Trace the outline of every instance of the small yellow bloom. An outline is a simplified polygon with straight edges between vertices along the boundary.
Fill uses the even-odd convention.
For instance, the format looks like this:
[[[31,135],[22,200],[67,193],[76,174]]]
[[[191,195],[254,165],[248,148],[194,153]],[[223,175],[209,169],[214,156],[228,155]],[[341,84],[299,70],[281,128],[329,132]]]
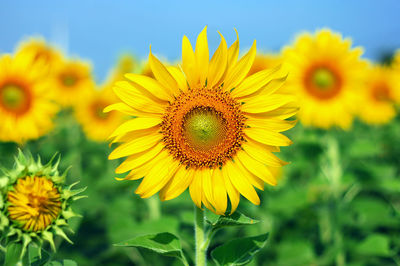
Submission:
[[[55,48],[47,44],[43,39],[39,38],[32,38],[28,40],[21,43],[17,49],[16,53],[25,53],[27,58],[33,62],[37,63],[44,67],[48,68],[49,72],[51,73],[57,65],[61,63],[63,59],[61,52]]]
[[[71,208],[71,203],[76,200],[84,196],[77,195],[85,190],[85,188],[73,190],[72,188],[76,183],[69,186],[65,186],[66,171],[61,175],[57,169],[59,161],[53,163],[55,157],[45,165],[41,164],[40,157],[36,162],[31,155],[26,156],[20,151],[15,161],[15,166],[12,170],[3,169],[4,175],[0,176],[0,237],[5,245],[12,242],[23,243],[23,254],[30,242],[34,242],[41,247],[45,241],[49,242],[53,250],[55,250],[54,237],[56,235],[60,236],[72,243],[63,230],[68,229],[68,220],[78,215],[73,212]]]
[[[79,101],[83,101],[90,97],[91,92],[94,88],[95,84],[92,77],[90,65],[81,61],[76,60],[72,61],[67,61],[60,64],[59,63],[54,73],[51,78],[51,84],[53,91],[54,89],[55,100],[63,106],[73,106],[79,102]]]
[[[61,209],[61,200],[59,191],[54,185],[52,181],[44,177],[31,176],[19,179],[10,192],[8,192],[7,199],[9,205],[7,209],[11,220],[16,223],[20,224],[23,229],[27,231],[32,231],[36,232],[44,229],[52,223],[59,216]]]
[[[36,139],[45,134],[53,127],[53,118],[58,111],[58,107],[52,100],[49,83],[47,76],[47,72],[40,64],[34,63],[30,60],[30,56],[26,53],[18,53],[13,57],[9,55],[3,55],[0,59],[0,140],[5,141],[23,142],[32,139]]]
[[[338,126],[344,129],[348,129],[351,125],[358,103],[358,95],[362,90],[367,63],[360,59],[363,50],[360,47],[351,49],[351,41],[348,39],[342,39],[341,35],[332,32],[328,30],[320,30],[315,35],[305,34],[298,37],[295,43],[292,47],[287,47],[284,51],[284,60],[291,68],[287,84],[285,85],[286,89],[298,95],[300,103],[300,109],[298,116],[302,123],[309,126],[314,126],[327,129],[333,126]]]
[[[361,95],[362,99],[362,103],[359,109],[359,117],[365,122],[369,124],[384,124],[389,122],[396,114],[395,105],[397,91],[400,87],[400,75],[398,75],[390,68],[380,66],[376,66],[370,69],[369,69],[365,86],[364,93]]]
[[[279,66],[271,69],[265,69],[247,77],[256,56],[256,46],[255,42],[248,53],[238,60],[239,52],[239,38],[228,48],[225,40],[222,34],[219,47],[210,60],[206,28],[198,36],[195,51],[185,35],[182,42],[182,63],[181,68],[163,65],[150,51],[149,64],[154,77],[144,75],[130,74],[125,75],[128,81],[118,81],[113,89],[122,102],[107,107],[106,111],[115,110],[136,117],[125,122],[112,133],[113,142],[122,143],[110,154],[109,159],[128,157],[116,170],[117,173],[129,172],[124,179],[129,180],[143,179],[135,193],[146,199],[158,192],[161,200],[169,200],[178,196],[188,188],[194,203],[200,208],[204,206],[218,214],[225,214],[230,200],[230,213],[235,211],[242,195],[254,204],[260,204],[260,200],[254,187],[262,190],[265,182],[271,185],[277,185],[276,169],[285,164],[272,153],[279,151],[279,146],[289,146],[292,142],[281,133],[293,127],[296,122],[284,120],[298,112],[294,97],[276,92],[284,82],[287,74]]]
[[[116,96],[115,96],[113,91],[106,86],[99,91],[93,90],[90,97],[86,100],[79,103],[75,108],[75,114],[77,119],[81,125],[87,137],[92,140],[97,141],[106,141],[112,132],[124,121],[126,116],[120,113],[115,112],[109,113],[104,113],[103,111],[105,107],[112,104],[117,102]]]

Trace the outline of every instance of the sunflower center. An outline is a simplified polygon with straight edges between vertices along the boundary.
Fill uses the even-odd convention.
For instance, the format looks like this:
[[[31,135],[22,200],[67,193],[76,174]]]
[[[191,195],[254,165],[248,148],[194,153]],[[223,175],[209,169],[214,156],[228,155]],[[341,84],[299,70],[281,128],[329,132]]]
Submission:
[[[206,108],[196,108],[187,114],[184,119],[183,129],[186,137],[189,142],[197,149],[202,149],[207,150],[211,148],[217,144],[224,137],[225,131],[225,123],[221,115],[214,110],[216,109]]]
[[[108,104],[98,101],[100,102],[97,102],[93,103],[92,108],[95,119],[96,118],[100,120],[105,120],[109,117],[109,113],[104,113],[103,111],[104,109]]]
[[[180,95],[168,106],[163,118],[162,127],[163,139],[165,146],[175,158],[188,167],[201,168],[212,168],[221,166],[229,159],[233,157],[240,148],[243,140],[244,116],[240,110],[240,104],[230,97],[229,93],[225,92],[220,88],[203,88],[199,89],[190,89]]]
[[[11,220],[13,221],[26,231],[42,231],[57,218],[61,210],[61,202],[59,190],[54,186],[53,182],[44,177],[34,177],[28,177],[19,179],[17,183],[14,185],[13,190],[8,192],[7,199],[9,204],[8,211]]]
[[[378,84],[373,88],[372,93],[372,98],[376,100],[377,101],[384,102],[388,102],[392,100],[391,93],[390,95],[390,90],[386,84]]]
[[[306,73],[305,78],[305,87],[308,93],[312,96],[322,100],[325,100],[333,98],[340,92],[341,88],[341,79],[333,69],[328,66],[314,66],[309,69]]]
[[[328,89],[333,86],[335,82],[335,78],[332,72],[326,69],[322,68],[320,68],[315,71],[312,78],[313,79],[313,83],[322,90],[327,89]]]
[[[76,76],[71,74],[64,74],[63,76],[62,74],[61,80],[64,86],[68,87],[72,87],[76,84],[78,80]]]
[[[1,104],[6,110],[17,113],[22,113],[26,111],[29,107],[29,96],[27,92],[23,87],[11,84],[9,85],[5,85],[4,87],[0,88],[0,96]]]

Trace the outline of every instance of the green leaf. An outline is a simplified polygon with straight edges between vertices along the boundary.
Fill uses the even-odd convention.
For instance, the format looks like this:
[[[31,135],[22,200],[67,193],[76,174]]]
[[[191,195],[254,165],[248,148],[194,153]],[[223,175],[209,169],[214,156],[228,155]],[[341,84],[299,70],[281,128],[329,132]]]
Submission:
[[[167,256],[176,257],[186,262],[186,260],[183,255],[181,246],[180,241],[176,236],[167,232],[163,232],[165,233],[152,234],[140,236],[134,238],[114,245],[116,246],[125,247],[132,247],[143,248],[151,250],[162,255]]]
[[[239,212],[236,212],[229,216],[220,216],[213,214],[211,214],[207,215],[207,219],[206,221],[212,226],[214,231],[215,230],[224,227],[233,226],[250,225],[258,223],[259,221],[248,217],[244,215]]]
[[[262,248],[263,248],[268,238],[268,233],[262,235],[237,239],[232,240],[216,248],[211,252],[211,256],[217,265],[243,265],[249,263],[252,259],[255,254]]]
[[[4,266],[13,266],[17,264],[17,262],[21,260],[22,256],[23,249],[23,245],[20,243],[10,242],[7,247],[5,259]]]
[[[361,255],[380,256],[384,257],[388,257],[392,255],[389,246],[390,246],[389,239],[386,235],[378,234],[371,234],[358,245],[355,251]]]
[[[44,250],[40,250],[40,248],[33,245],[29,245],[29,261],[31,266],[40,266],[46,264],[50,258],[50,255]]]

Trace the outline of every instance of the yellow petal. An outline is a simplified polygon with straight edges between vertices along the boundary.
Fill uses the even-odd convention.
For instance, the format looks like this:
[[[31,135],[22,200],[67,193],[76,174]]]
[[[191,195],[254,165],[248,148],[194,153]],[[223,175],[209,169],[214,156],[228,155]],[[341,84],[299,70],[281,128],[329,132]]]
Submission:
[[[273,118],[257,118],[249,116],[246,120],[246,125],[250,126],[251,127],[258,127],[270,130],[277,132],[280,132],[288,130],[292,128],[296,125],[297,121],[298,120],[292,120],[292,121]]]
[[[135,193],[140,195],[142,198],[146,198],[150,197],[156,193],[166,185],[170,179],[175,173],[179,166],[179,162],[173,159],[173,157],[166,151],[162,151],[159,155],[155,160],[156,162],[153,167],[143,179],[141,183],[137,189],[136,189]]]
[[[131,81],[139,85],[143,88],[149,92],[155,97],[161,100],[166,101],[170,101],[173,99],[173,95],[171,91],[167,88],[154,79],[143,75],[129,73],[125,75],[126,78]]]
[[[276,146],[288,146],[292,144],[292,141],[285,136],[285,135],[265,129],[253,127],[249,128],[245,128],[245,133],[249,138],[267,145]]]
[[[144,112],[155,113],[160,113],[160,114],[164,113],[164,105],[166,105],[166,101],[163,106],[163,104],[154,101],[137,90],[140,86],[124,81],[120,82],[117,82],[113,88],[115,93],[123,102],[132,107],[136,109]]]
[[[246,113],[247,117],[264,118],[285,119],[286,119],[295,115],[299,110],[298,103],[294,102],[290,102],[287,104],[285,104],[278,108],[267,112],[261,113]]]
[[[225,73],[227,66],[228,55],[227,46],[226,42],[222,34],[220,34],[221,38],[221,40],[220,44],[218,48],[211,59],[209,67],[208,76],[208,83],[211,87],[215,87],[219,85],[223,76]]]
[[[104,108],[103,112],[106,113],[113,111],[118,111],[131,116],[138,116],[140,113],[126,104],[121,102],[122,103],[118,103],[112,104]]]
[[[150,48],[149,60],[150,66],[153,73],[156,78],[164,87],[168,88],[169,92],[177,96],[179,92],[178,85],[176,81],[164,65],[151,53],[151,49]]]
[[[260,89],[273,80],[273,79],[284,78],[286,79],[287,73],[280,70],[283,68],[280,65],[271,69],[266,69],[258,72],[244,79],[231,93],[232,96],[237,98],[252,94]]]
[[[111,160],[128,156],[137,153],[141,152],[150,148],[154,146],[162,139],[162,135],[156,132],[155,133],[135,139],[129,142],[122,144],[118,147],[110,154],[108,158]]]
[[[207,35],[207,26],[206,26],[199,35],[197,39],[195,51],[195,55],[196,61],[197,70],[199,73],[200,82],[200,86],[204,86],[207,78],[208,73],[209,61],[209,53]]]
[[[238,59],[239,53],[239,38],[237,30],[235,29],[236,34],[237,38],[235,42],[229,47],[228,52],[228,61],[227,72],[230,72],[232,68],[236,65]]]
[[[246,153],[256,160],[266,165],[276,167],[280,167],[287,164],[287,163],[281,160],[275,155],[270,151],[264,148],[266,146],[264,145],[258,145],[254,142],[253,141],[249,141],[242,144],[242,147]]]
[[[113,137],[124,134],[128,132],[138,130],[150,128],[160,124],[163,120],[159,117],[160,118],[154,117],[137,117],[139,118],[135,118],[128,120],[130,121],[125,122],[121,125],[112,133],[110,137]]]
[[[205,196],[208,203],[210,203],[210,205],[214,206],[216,205],[214,200],[213,187],[212,179],[213,171],[215,170],[211,169],[203,169],[205,170],[201,170],[203,183],[203,192]]]
[[[236,164],[231,161],[227,161],[224,167],[228,168],[227,169],[228,174],[229,178],[233,185],[240,193],[241,194],[251,202],[256,205],[260,205],[260,200],[253,186],[251,185],[246,176],[241,175],[237,170],[238,170]]]
[[[189,40],[185,35],[182,40],[182,67],[184,72],[186,76],[186,79],[189,84],[191,88],[193,88],[197,85],[199,77],[198,74],[196,67],[196,61],[195,54],[194,54],[192,46]]]
[[[292,95],[286,95],[274,94],[265,97],[261,96],[250,98],[247,99],[242,106],[242,110],[243,112],[252,113],[263,113],[268,112],[283,106],[289,103],[294,102],[296,101],[296,97]]]
[[[193,176],[193,179],[189,187],[189,191],[192,199],[195,204],[198,208],[202,208],[202,198],[203,190],[202,186],[203,186],[202,174],[198,171],[196,171]]]
[[[174,78],[176,81],[180,90],[186,92],[188,87],[188,83],[187,82],[184,74],[181,70],[180,68],[173,66],[169,66],[171,67],[167,67],[167,69]]]
[[[248,171],[261,179],[265,182],[271,185],[275,186],[277,183],[276,179],[269,170],[268,167],[256,160],[251,157],[245,152],[241,151],[243,152],[238,152],[237,157],[242,164]]]
[[[231,181],[230,180],[228,172],[226,169],[227,169],[224,165],[220,171],[223,178],[226,189],[230,200],[231,206],[231,214],[234,213],[238,206],[240,199],[240,194],[238,190],[233,186]]]
[[[187,189],[188,187],[192,182],[194,175],[196,171],[192,168],[186,169],[186,167],[184,166],[180,166],[176,173],[160,192],[160,199],[163,201],[170,200],[177,197]]]
[[[213,197],[214,201],[215,205],[214,205],[216,212],[216,214],[220,215],[224,215],[226,211],[227,205],[227,192],[225,186],[224,179],[222,175],[222,171],[218,169],[214,169],[212,179]]]
[[[255,40],[251,48],[247,54],[243,56],[235,66],[227,73],[224,84],[224,88],[229,91],[236,87],[247,75],[254,61],[256,53],[256,42]]]
[[[257,189],[264,190],[264,182],[262,179],[255,175],[251,172],[247,170],[239,160],[237,160],[236,159],[235,164],[237,167],[238,172],[244,177],[248,177],[247,178],[251,185],[257,188]]]
[[[153,147],[147,150],[134,154],[130,156],[120,165],[116,168],[115,172],[118,174],[126,172],[138,167],[144,164],[153,159],[160,153],[163,148],[163,144],[162,143],[158,143]]]

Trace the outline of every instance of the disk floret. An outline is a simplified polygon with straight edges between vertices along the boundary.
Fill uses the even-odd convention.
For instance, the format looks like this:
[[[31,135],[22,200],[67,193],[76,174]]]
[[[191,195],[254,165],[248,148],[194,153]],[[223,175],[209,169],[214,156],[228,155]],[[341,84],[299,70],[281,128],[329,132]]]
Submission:
[[[186,92],[182,92],[167,108],[161,125],[165,146],[174,157],[188,167],[201,168],[215,168],[223,165],[229,159],[233,157],[240,148],[243,140],[243,132],[245,118],[240,109],[241,104],[232,98],[229,92],[223,91],[221,87],[213,88],[209,88],[205,87],[200,89],[190,89]]]
[[[86,189],[84,188],[73,190],[72,188],[76,183],[69,186],[65,186],[66,170],[63,174],[59,174],[58,167],[60,159],[55,160],[55,155],[46,165],[42,165],[40,158],[35,161],[31,155],[26,156],[20,151],[17,158],[15,158],[15,166],[12,170],[2,169],[4,175],[0,177],[0,189],[1,193],[0,202],[0,231],[1,235],[0,240],[7,245],[14,242],[22,243],[24,252],[30,243],[36,243],[40,248],[45,240],[49,243],[54,251],[55,247],[53,239],[54,235],[58,235],[72,243],[63,230],[68,229],[72,232],[68,224],[68,219],[79,215],[73,212],[71,208],[71,203],[83,197],[78,195]]]

